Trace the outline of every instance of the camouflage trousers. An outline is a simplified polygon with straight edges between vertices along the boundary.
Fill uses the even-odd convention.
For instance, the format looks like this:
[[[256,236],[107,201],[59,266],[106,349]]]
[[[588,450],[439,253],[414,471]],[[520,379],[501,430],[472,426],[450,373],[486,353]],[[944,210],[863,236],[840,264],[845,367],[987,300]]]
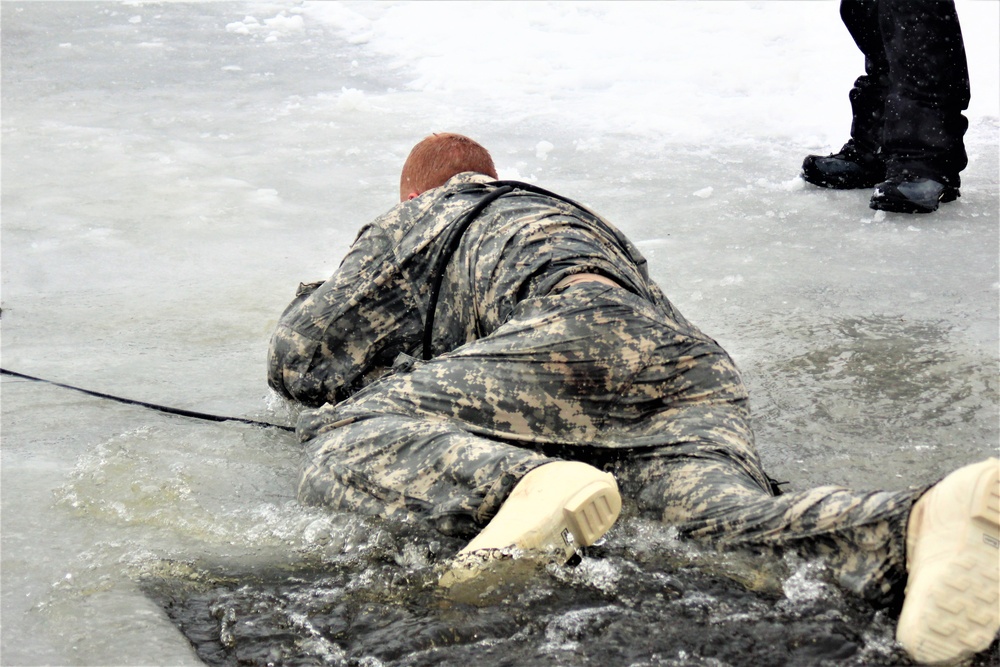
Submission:
[[[597,283],[582,283],[519,304],[510,319],[492,334],[425,362],[412,361],[344,401],[302,414],[297,430],[308,451],[298,493],[302,502],[373,514],[417,516],[428,520],[446,535],[473,535],[493,517],[515,484],[530,470],[555,460],[580,460],[614,473],[625,502],[680,529],[682,534],[721,545],[792,548],[807,556],[822,556],[844,586],[872,600],[887,602],[905,576],[905,524],[917,492],[858,493],[832,486],[776,496],[754,446],[745,387],[729,355],[666,304],[653,304],[624,290]]]

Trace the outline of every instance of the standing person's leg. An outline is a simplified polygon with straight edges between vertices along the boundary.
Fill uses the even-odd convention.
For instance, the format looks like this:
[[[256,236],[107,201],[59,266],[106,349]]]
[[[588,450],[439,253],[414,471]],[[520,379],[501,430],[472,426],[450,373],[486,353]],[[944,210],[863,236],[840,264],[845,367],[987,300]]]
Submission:
[[[842,20],[864,57],[866,74],[857,79],[849,95],[852,107],[852,121],[851,138],[860,153],[873,156],[879,153],[884,143],[883,130],[885,105],[890,83],[884,36],[880,27],[878,11],[879,3],[875,0],[842,0],[840,10]]]
[[[878,5],[876,0],[841,0],[840,11],[842,20],[865,59],[865,74],[857,78],[849,94],[852,110],[851,138],[837,153],[827,156],[810,155],[804,160],[802,174],[806,181],[819,186],[842,189],[870,188],[885,178],[885,162],[882,153],[884,108],[889,86],[889,68],[878,18]]]
[[[969,74],[961,29],[953,1],[879,0],[879,24],[884,37],[889,70],[890,86],[886,100],[884,127],[884,147],[888,163],[887,181],[878,188],[872,201],[873,208],[904,212],[925,212],[935,210],[939,201],[951,201],[959,195],[960,173],[968,163],[963,139],[969,123],[962,112],[968,108],[970,97]]]

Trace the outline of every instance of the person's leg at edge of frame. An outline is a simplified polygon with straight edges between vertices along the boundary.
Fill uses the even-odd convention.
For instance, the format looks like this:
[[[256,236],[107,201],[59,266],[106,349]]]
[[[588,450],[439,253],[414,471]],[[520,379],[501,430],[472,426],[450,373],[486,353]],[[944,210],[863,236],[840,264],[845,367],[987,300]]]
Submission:
[[[639,494],[646,506],[661,502],[664,522],[677,526],[683,535],[727,547],[752,546],[790,548],[804,556],[823,559],[841,584],[879,606],[890,605],[902,595],[902,609],[897,627],[897,641],[914,660],[933,664],[959,661],[988,648],[1000,629],[1000,461],[993,459],[963,467],[927,489],[916,491],[859,493],[839,487],[822,487],[773,497],[731,463],[707,459],[683,458],[645,463],[644,469],[659,468]],[[632,480],[624,479],[622,487],[628,489]]]

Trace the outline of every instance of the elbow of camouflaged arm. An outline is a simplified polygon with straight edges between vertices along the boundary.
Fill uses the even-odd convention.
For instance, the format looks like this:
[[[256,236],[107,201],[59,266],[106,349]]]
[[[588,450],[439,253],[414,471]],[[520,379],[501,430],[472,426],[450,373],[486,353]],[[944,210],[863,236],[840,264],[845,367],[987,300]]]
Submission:
[[[286,398],[311,407],[315,407],[328,403],[335,403],[343,385],[341,378],[331,376],[324,364],[314,364],[317,343],[297,333],[286,326],[279,325],[272,337],[269,347],[267,381],[269,386],[279,394]]]

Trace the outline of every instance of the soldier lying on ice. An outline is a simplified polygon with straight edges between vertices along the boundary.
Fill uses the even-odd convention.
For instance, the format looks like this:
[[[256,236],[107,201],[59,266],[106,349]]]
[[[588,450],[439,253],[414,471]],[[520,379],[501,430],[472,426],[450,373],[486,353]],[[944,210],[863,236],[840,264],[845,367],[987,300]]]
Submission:
[[[654,515],[686,536],[719,544],[788,547],[825,561],[843,586],[877,603],[889,603],[907,587],[896,637],[917,661],[957,659],[988,647],[998,630],[998,461],[994,459],[961,469],[927,490],[861,493],[830,486],[779,496],[762,468],[751,431],[746,391],[732,360],[718,344],[682,317],[647,276],[644,258],[617,229],[579,204],[526,184],[499,182],[489,152],[465,136],[438,133],[417,144],[403,166],[399,205],[363,228],[337,272],[323,284],[303,285],[281,319],[270,346],[269,383],[279,393],[317,409],[302,414],[297,433],[308,449],[299,487],[300,500],[346,510],[422,517],[449,535],[476,535],[462,554],[515,547],[528,552],[557,552],[565,563],[577,545],[591,545],[614,524],[624,495],[645,515]]]

